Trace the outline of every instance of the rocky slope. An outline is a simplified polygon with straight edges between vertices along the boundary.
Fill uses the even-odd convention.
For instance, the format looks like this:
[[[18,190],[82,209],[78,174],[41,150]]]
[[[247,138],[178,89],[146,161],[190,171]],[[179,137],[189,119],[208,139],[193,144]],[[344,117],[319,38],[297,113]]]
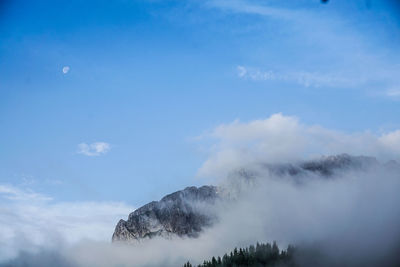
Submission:
[[[136,210],[130,214],[127,221],[121,219],[116,226],[115,231],[112,237],[112,241],[129,241],[158,236],[168,237],[172,235],[196,237],[203,228],[212,224],[215,216],[207,211],[207,207],[212,204],[219,198],[217,187],[211,186],[203,186],[201,187],[188,187],[183,190],[167,195],[159,201],[154,201],[147,204]]]

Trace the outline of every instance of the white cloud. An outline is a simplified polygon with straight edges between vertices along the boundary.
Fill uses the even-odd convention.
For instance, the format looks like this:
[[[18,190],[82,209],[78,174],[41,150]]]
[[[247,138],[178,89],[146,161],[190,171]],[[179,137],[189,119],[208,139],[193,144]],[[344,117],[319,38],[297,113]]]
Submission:
[[[50,197],[28,190],[9,185],[1,184],[0,189],[0,261],[5,259],[14,257],[21,250],[30,251],[34,252],[40,248],[55,248],[65,244],[73,244],[86,239],[110,242],[114,228],[119,219],[126,217],[134,208],[121,202],[56,202]]]
[[[395,151],[400,154],[400,130],[398,130],[385,134],[383,134],[379,139],[380,143],[381,143],[389,149]]]
[[[272,115],[268,118],[246,122],[235,121],[229,124],[223,124],[217,127],[208,134],[203,136],[203,139],[212,139],[216,142],[209,148],[209,157],[201,167],[198,174],[202,176],[212,176],[223,177],[234,168],[261,161],[266,162],[277,162],[298,160],[304,158],[310,158],[322,155],[328,155],[344,153],[374,156],[384,160],[400,158],[400,130],[379,135],[372,134],[368,132],[348,133],[327,129],[319,126],[301,124],[297,117],[285,116],[279,113]]]
[[[327,73],[313,72],[302,71],[290,72],[283,73],[270,70],[264,71],[258,69],[241,66],[239,65],[237,68],[237,73],[238,77],[242,79],[246,79],[254,81],[281,81],[291,83],[295,83],[305,87],[353,87],[361,85],[366,82],[364,79],[353,77],[348,77],[344,74]]]
[[[247,69],[243,66],[237,66],[238,76],[238,77],[242,78],[246,77],[247,73]]]
[[[274,7],[266,5],[259,5],[250,3],[246,1],[234,0],[214,0],[207,2],[208,6],[217,8],[231,12],[238,13],[242,13],[253,14],[257,15],[266,16],[279,19],[293,19],[300,15],[302,12],[290,10],[285,8]]]
[[[392,98],[400,98],[400,89],[390,89],[386,91],[385,95]]]
[[[20,201],[36,201],[34,202],[43,201],[48,201],[53,200],[49,197],[45,196],[38,194],[30,190],[20,190],[19,188],[7,185],[1,185],[0,183],[0,193],[1,197],[9,200]]]
[[[82,143],[78,145],[78,149],[77,153],[82,154],[88,156],[98,156],[106,154],[111,148],[110,144],[103,142],[95,142],[91,144],[83,143]]]

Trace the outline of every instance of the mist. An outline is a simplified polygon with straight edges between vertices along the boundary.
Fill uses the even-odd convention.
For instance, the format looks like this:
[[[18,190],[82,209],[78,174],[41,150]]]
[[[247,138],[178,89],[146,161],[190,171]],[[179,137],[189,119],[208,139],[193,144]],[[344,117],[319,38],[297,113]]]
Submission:
[[[168,239],[156,238],[128,244],[86,240],[70,245],[66,243],[58,247],[39,249],[37,253],[21,252],[17,258],[8,262],[3,266],[23,266],[28,261],[30,266],[53,266],[56,261],[61,266],[180,266],[188,260],[197,264],[212,256],[222,255],[236,247],[248,246],[257,242],[277,242],[281,248],[285,248],[289,243],[299,247],[298,261],[300,265],[362,266],[376,266],[384,263],[388,266],[398,260],[395,256],[400,244],[400,209],[398,205],[400,198],[398,191],[400,187],[399,168],[397,164],[388,165],[380,164],[357,170],[349,169],[340,170],[329,176],[311,173],[294,177],[290,175],[279,175],[266,168],[266,162],[258,162],[241,169],[234,169],[220,184],[221,189],[226,196],[210,209],[218,215],[218,221],[211,227],[205,229],[198,238],[174,238]]]

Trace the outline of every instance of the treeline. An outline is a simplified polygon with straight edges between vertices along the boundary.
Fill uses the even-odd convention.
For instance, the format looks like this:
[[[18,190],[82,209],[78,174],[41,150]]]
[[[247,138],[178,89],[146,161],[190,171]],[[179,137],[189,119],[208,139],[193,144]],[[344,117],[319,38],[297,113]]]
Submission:
[[[294,266],[293,257],[294,252],[295,248],[292,246],[290,244],[286,250],[280,250],[275,241],[273,244],[268,243],[264,244],[257,243],[256,246],[252,245],[243,249],[241,248],[238,249],[236,248],[228,254],[223,255],[222,258],[219,255],[216,259],[214,256],[211,260],[206,260],[201,264],[196,267],[229,267],[252,266]],[[185,267],[195,267],[189,261],[182,266]]]

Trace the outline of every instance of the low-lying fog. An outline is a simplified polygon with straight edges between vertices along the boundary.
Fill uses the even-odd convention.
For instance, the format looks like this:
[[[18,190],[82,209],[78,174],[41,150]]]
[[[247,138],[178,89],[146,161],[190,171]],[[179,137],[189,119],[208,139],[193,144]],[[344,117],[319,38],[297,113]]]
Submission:
[[[297,179],[287,176],[277,176],[262,168],[252,167],[257,175],[251,183],[240,181],[224,183],[224,186],[232,185],[236,188],[240,182],[240,194],[233,199],[219,203],[214,207],[219,215],[219,221],[212,227],[207,229],[196,239],[187,239],[176,238],[169,240],[158,238],[129,245],[117,244],[101,241],[82,241],[72,245],[59,243],[50,248],[38,249],[34,254],[24,253],[12,262],[27,261],[38,266],[59,264],[69,266],[179,266],[188,260],[199,263],[213,255],[222,255],[237,246],[246,246],[259,241],[266,242],[276,240],[283,249],[288,243],[306,247],[317,247],[326,259],[338,264],[347,263],[376,265],[376,263],[393,255],[399,244],[400,230],[400,210],[399,206],[400,196],[398,192],[400,185],[398,170],[391,170],[378,165],[366,170],[346,170],[332,176],[311,175]]]

